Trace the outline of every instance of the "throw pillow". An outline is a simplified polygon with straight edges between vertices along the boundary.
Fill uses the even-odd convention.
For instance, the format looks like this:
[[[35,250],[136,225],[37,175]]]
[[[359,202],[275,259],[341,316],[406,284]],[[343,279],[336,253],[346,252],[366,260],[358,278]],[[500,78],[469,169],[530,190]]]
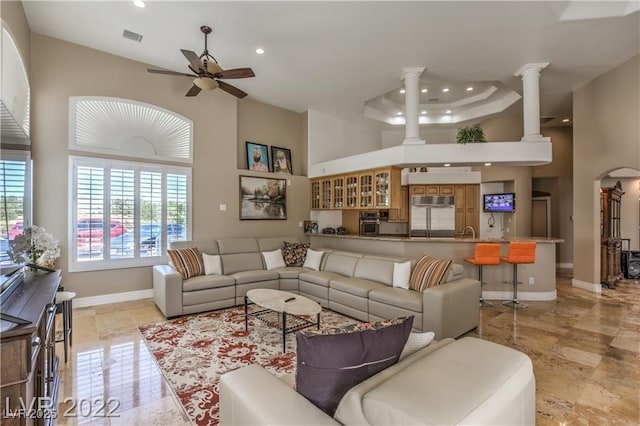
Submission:
[[[427,332],[419,333],[411,332],[400,356],[400,360],[429,345],[433,340],[435,336],[435,332]]]
[[[311,244],[303,243],[291,243],[285,241],[284,246],[282,250],[284,259],[286,266],[291,267],[302,267],[306,259],[307,251]]]
[[[264,259],[266,268],[268,270],[277,269],[275,268],[285,267],[285,262],[284,262],[281,248],[276,250],[267,252],[261,252]]]
[[[303,266],[315,270],[319,270],[320,265],[323,254],[323,251],[317,251],[309,248],[307,251],[306,258],[304,262]]]
[[[203,253],[202,255],[203,259],[204,269],[204,274],[207,275],[215,274],[216,275],[222,275],[222,270],[221,259],[219,255],[211,255]]]
[[[297,351],[296,390],[315,405],[332,417],[341,399],[350,388],[397,362],[411,330],[413,321],[412,317],[377,322],[356,324],[343,329],[328,329],[322,330],[306,329],[296,334]]]
[[[410,278],[410,288],[414,290],[422,292],[429,288],[434,287],[441,284],[442,280],[446,278],[452,263],[452,259],[439,259],[421,254],[417,261]]]
[[[168,248],[167,252],[176,270],[181,274],[184,279],[205,274],[204,273],[204,268],[202,256],[198,248],[196,247],[190,247],[172,250]]]
[[[409,289],[409,283],[411,272],[411,261],[401,262],[402,263],[395,262],[393,272],[393,282],[392,280],[393,287],[397,287],[405,289]]]

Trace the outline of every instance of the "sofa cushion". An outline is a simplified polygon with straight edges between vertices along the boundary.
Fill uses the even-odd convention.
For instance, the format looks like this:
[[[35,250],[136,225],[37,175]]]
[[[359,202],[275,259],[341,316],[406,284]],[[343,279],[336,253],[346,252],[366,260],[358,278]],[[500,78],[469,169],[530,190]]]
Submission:
[[[409,289],[409,283],[411,272],[411,264],[410,260],[405,262],[394,262],[393,277],[392,286],[405,289]]]
[[[338,279],[344,277],[342,275],[330,272],[320,271],[311,271],[307,272],[301,272],[299,275],[299,280],[327,287],[329,286],[329,282],[333,279]]]
[[[365,279],[357,278],[342,277],[333,279],[329,282],[330,288],[361,297],[367,298],[370,291],[373,289],[387,287],[383,284]]]
[[[488,419],[492,407],[509,405],[518,395],[518,390],[533,377],[531,361],[526,355],[513,349],[494,343],[475,338],[467,337],[456,341],[413,362],[410,367],[399,371],[383,383],[367,392],[361,400],[362,411],[370,424],[379,425],[402,424],[478,424],[480,417],[473,418],[473,412],[484,412],[483,419]],[[506,420],[503,413],[503,423],[514,424],[512,419]],[[515,404],[520,407],[521,403],[517,398]]]
[[[370,300],[372,300],[389,305],[395,306],[406,309],[409,309],[416,312],[423,312],[423,297],[422,293],[411,290],[407,290],[398,288],[386,287],[381,288],[377,288],[370,291],[368,296]]]
[[[264,260],[264,264],[267,270],[272,270],[277,268],[281,268],[286,266],[283,258],[281,249],[276,249],[278,250],[268,251],[262,252],[263,260]]]
[[[428,288],[436,286],[442,283],[447,276],[452,263],[452,259],[441,259],[428,256],[422,254],[418,259],[410,277],[410,288],[414,290],[422,292]]]
[[[304,243],[291,243],[284,240],[284,246],[282,250],[283,256],[286,266],[293,267],[301,267],[304,265],[310,244]]]
[[[175,269],[179,272],[184,279],[205,274],[204,273],[204,266],[201,254],[197,247],[185,247],[187,248],[175,249],[168,249],[167,252]]]
[[[219,254],[217,242],[216,240],[205,240],[203,241],[174,241],[169,243],[169,249],[178,249],[192,247],[198,247],[201,253],[214,254]]]
[[[235,279],[236,284],[244,284],[264,281],[275,280],[279,279],[279,273],[274,270],[265,270],[257,269],[259,270],[241,271],[229,275]]]
[[[443,282],[450,282],[464,277],[464,268],[461,264],[453,263],[452,262],[451,268],[450,266],[449,272],[445,281]]]
[[[207,289],[225,287],[235,285],[235,280],[233,277],[222,275],[203,275],[190,278],[183,281],[183,292],[189,292]]]
[[[304,330],[296,334],[297,350],[296,389],[304,396],[322,410],[332,416],[344,394],[353,386],[396,363],[409,335],[414,317],[408,317],[374,323],[361,323],[342,329]]]
[[[243,271],[265,269],[261,255],[258,251],[254,253],[223,254],[221,256],[223,273],[229,275],[234,273]]]
[[[318,251],[308,248],[306,254],[305,260],[302,266],[311,269],[318,271],[322,262],[323,257],[324,253],[323,251]]]
[[[386,284],[387,285],[392,285],[393,279],[394,261],[376,258],[363,257],[357,261],[353,276],[357,278],[361,278]]]
[[[402,360],[408,356],[429,345],[433,340],[435,336],[435,333],[431,331],[427,332],[411,332],[400,356],[400,360]]]
[[[222,267],[221,260],[219,255],[213,255],[202,253],[203,262],[205,275],[212,275],[210,274],[221,275],[222,273]]]
[[[282,279],[295,279],[299,278],[299,274],[305,272],[310,272],[311,270],[307,268],[301,267],[282,267],[284,268],[279,268],[272,270],[279,273],[279,277]]]
[[[334,252],[328,254],[324,263],[323,271],[335,273],[352,278],[358,261],[363,256],[342,253],[338,252]]]

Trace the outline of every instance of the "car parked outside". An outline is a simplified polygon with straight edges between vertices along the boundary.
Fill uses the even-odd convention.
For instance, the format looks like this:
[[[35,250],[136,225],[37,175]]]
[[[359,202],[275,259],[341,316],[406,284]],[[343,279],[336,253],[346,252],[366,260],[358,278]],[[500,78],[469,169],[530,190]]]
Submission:
[[[103,222],[102,218],[80,218],[77,223],[77,246],[79,254],[88,254],[86,253],[96,254],[101,253],[103,249]],[[115,220],[111,220],[109,233],[112,238],[119,237],[127,232],[127,230],[120,221]]]
[[[8,233],[8,236],[9,240],[13,240],[16,236],[23,234],[24,230],[23,225],[23,221],[18,221],[9,229]]]

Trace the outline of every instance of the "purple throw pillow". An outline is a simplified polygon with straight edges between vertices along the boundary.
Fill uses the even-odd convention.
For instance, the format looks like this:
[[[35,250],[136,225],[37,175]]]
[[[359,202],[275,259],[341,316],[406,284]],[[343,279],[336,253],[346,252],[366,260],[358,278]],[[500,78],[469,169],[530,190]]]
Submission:
[[[412,328],[413,316],[371,323],[361,323],[341,329],[333,329],[319,330],[307,329],[296,334],[297,349],[296,390],[315,405],[329,415],[333,416],[341,399],[350,388],[397,362]]]

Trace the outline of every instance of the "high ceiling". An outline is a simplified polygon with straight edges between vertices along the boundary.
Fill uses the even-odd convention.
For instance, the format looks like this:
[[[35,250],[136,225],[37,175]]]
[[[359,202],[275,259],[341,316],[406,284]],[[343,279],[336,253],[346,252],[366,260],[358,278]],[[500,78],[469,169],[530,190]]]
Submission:
[[[175,71],[188,72],[185,59],[179,49],[193,50],[199,54],[205,46],[199,26],[208,25],[214,29],[209,41],[209,51],[225,69],[249,66],[256,72],[256,78],[229,81],[248,93],[250,98],[295,111],[317,110],[336,115],[362,118],[366,101],[402,87],[401,69],[412,66],[426,66],[422,80],[462,88],[466,83],[499,82],[521,94],[521,80],[513,75],[524,63],[551,62],[541,77],[541,116],[563,117],[571,114],[571,92],[640,52],[640,15],[637,2],[500,1],[442,2],[222,2],[148,1],[145,8],[135,7],[131,1],[26,1],[23,5],[32,31]],[[143,35],[142,43],[138,43],[122,37],[124,29]],[[184,78],[144,74],[144,78]],[[185,92],[192,82],[184,77]],[[204,92],[192,102],[203,102]],[[256,53],[258,46],[265,50],[264,56]]]

